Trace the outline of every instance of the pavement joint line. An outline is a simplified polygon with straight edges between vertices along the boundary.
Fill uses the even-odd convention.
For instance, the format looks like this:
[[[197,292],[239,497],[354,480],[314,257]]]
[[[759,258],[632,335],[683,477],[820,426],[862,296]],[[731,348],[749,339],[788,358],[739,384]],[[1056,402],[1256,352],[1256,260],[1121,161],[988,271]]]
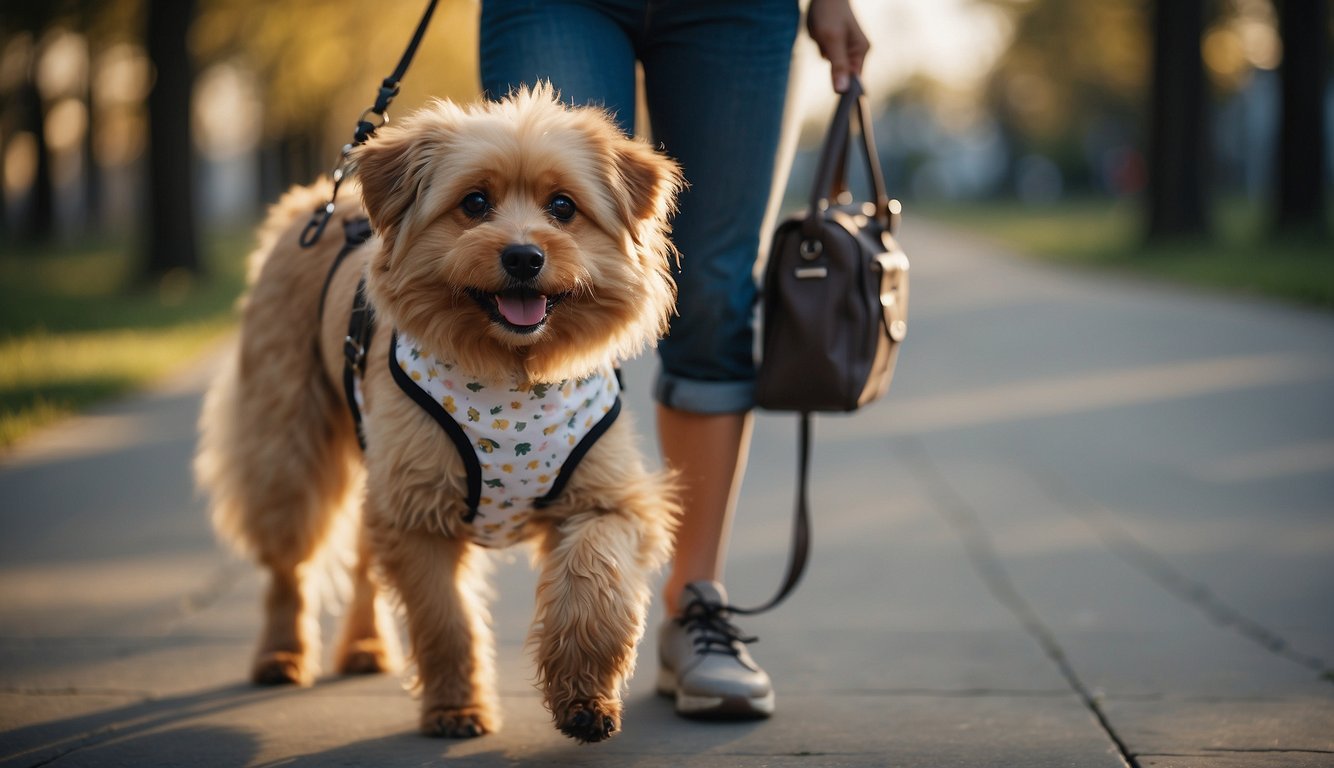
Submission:
[[[916,464],[929,492],[941,503],[934,505],[959,538],[968,560],[994,599],[1011,613],[1053,663],[1114,746],[1123,762],[1131,768],[1141,768],[1140,763],[1119,734],[1102,708],[1097,697],[1082,680],[1052,631],[1045,624],[1011,579],[975,509],[951,484],[932,459],[922,441],[917,438],[908,438],[905,456],[910,463]]]
[[[1277,632],[1252,619],[1220,598],[1209,586],[1182,573],[1167,559],[1114,521],[1115,515],[1105,504],[1072,488],[1048,473],[1031,468],[1022,468],[1054,503],[1088,525],[1102,544],[1113,554],[1143,574],[1165,591],[1202,612],[1208,620],[1220,628],[1231,630],[1255,643],[1268,652],[1297,664],[1315,673],[1318,679],[1334,684],[1334,666],[1318,656],[1301,651]]]

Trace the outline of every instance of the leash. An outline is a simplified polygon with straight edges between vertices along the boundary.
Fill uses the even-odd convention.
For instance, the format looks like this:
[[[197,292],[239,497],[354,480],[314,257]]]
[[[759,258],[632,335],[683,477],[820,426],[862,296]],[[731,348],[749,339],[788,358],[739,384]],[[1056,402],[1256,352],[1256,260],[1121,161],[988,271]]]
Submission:
[[[808,560],[810,544],[810,530],[808,496],[808,477],[809,467],[811,412],[801,412],[799,421],[798,458],[798,471],[792,542],[790,547],[787,569],[784,579],[776,595],[761,605],[748,608],[741,608],[729,605],[727,609],[730,613],[741,615],[754,615],[767,612],[785,600],[800,582]]]
[[[301,234],[299,242],[303,248],[309,248],[319,241],[335,209],[335,202],[341,182],[350,172],[350,154],[354,148],[364,143],[373,136],[376,130],[388,122],[387,108],[400,91],[400,83],[419,47],[439,0],[430,0],[407,47],[391,75],[383,80],[373,105],[362,112],[356,124],[352,142],[343,146],[339,159],[331,174],[333,189],[329,200],[315,211]]]

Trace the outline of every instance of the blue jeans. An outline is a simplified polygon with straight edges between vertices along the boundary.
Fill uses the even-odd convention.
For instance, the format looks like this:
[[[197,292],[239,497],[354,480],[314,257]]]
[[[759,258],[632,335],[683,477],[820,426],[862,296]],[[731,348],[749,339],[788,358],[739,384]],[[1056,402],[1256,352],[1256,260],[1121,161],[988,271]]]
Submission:
[[[752,273],[773,178],[793,43],[800,13],[794,0],[483,0],[481,20],[480,68],[483,86],[489,98],[501,98],[518,85],[550,80],[569,103],[604,105],[628,134],[635,130],[635,60],[642,62],[653,139],[682,165],[689,188],[681,194],[672,238],[683,256],[678,273],[678,314],[659,346],[661,367],[654,391],[657,400],[670,407],[698,413],[737,413],[753,407],[754,364],[752,315],[757,293]]]

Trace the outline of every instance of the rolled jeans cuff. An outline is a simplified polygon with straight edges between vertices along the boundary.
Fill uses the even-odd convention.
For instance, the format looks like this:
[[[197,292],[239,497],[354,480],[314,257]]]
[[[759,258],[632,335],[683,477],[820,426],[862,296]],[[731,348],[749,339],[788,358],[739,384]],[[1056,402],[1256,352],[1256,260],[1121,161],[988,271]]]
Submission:
[[[672,409],[699,414],[722,414],[746,412],[754,408],[754,380],[730,381],[709,381],[685,378],[659,369],[654,386],[653,396],[657,402]]]

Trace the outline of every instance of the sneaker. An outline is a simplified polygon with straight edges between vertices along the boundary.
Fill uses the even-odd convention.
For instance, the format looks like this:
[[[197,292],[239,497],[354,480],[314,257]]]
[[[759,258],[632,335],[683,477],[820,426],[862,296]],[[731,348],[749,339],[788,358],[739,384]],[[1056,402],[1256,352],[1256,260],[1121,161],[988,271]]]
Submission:
[[[726,594],[721,584],[709,581],[697,581],[687,585],[682,593],[680,605],[684,606],[681,615],[664,622],[659,631],[659,650],[660,666],[657,685],[659,694],[675,697],[677,713],[683,716],[714,719],[764,718],[774,711],[774,694],[769,677],[752,659],[745,646],[758,638],[745,636],[730,622]]]

